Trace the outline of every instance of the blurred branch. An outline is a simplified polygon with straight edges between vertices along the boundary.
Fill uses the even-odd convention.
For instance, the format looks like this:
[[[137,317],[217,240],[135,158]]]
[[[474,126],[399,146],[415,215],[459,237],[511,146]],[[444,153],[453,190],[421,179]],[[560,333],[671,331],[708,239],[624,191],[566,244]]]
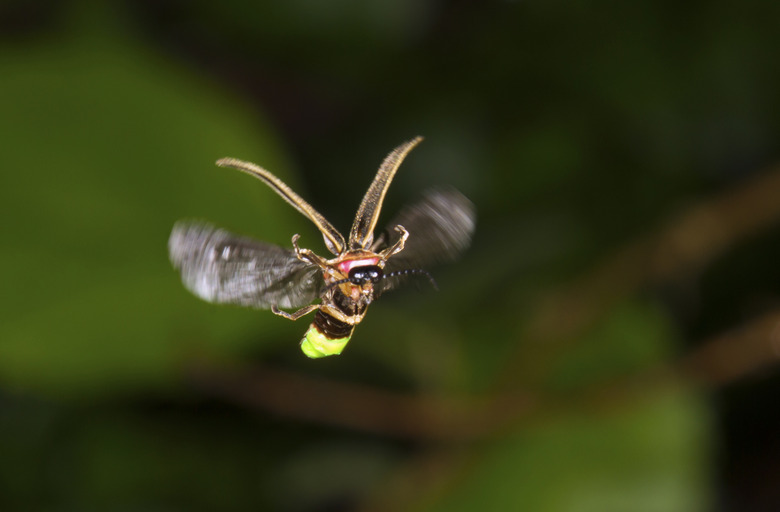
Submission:
[[[370,387],[309,377],[298,373],[265,367],[256,368],[249,372],[240,372],[201,365],[191,372],[192,381],[199,389],[233,403],[294,418],[397,437],[457,442],[492,435],[531,415],[588,407],[605,408],[630,403],[643,396],[652,396],[681,385],[712,387],[722,386],[751,374],[757,370],[775,363],[780,359],[780,309],[752,321],[741,328],[708,341],[674,364],[661,364],[635,374],[601,383],[564,397],[530,392],[504,393],[491,396],[467,397],[404,394]]]
[[[720,335],[709,341],[683,359],[679,366],[679,372],[698,384],[710,387],[719,387],[754,373],[780,360],[780,309],[760,317],[736,330]]]
[[[616,251],[582,278],[539,301],[539,308],[532,314],[530,324],[520,337],[525,340],[506,367],[499,382],[509,388],[516,386],[519,377],[526,383],[546,374],[550,362],[585,330],[605,315],[617,302],[636,293],[643,287],[670,282],[698,273],[703,267],[741,241],[777,222],[780,218],[780,167],[774,167],[739,187],[693,206],[654,233],[639,238]]]
[[[504,406],[497,406],[496,399],[482,398],[403,394],[376,388],[309,377],[298,373],[267,367],[258,367],[249,372],[239,372],[201,365],[190,373],[192,381],[200,389],[239,405],[273,412],[285,416],[397,437],[448,440],[461,440],[486,435],[515,414],[517,410],[528,410],[533,404],[527,395],[517,394]]]

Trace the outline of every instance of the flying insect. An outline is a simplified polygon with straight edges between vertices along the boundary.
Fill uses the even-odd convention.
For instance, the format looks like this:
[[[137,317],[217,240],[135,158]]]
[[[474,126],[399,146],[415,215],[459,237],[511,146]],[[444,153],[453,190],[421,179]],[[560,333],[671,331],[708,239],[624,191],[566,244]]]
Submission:
[[[425,266],[453,260],[468,247],[475,227],[475,208],[469,200],[454,188],[430,191],[418,202],[403,209],[383,232],[373,235],[387,190],[402,160],[423,138],[417,137],[400,145],[385,158],[359,207],[347,240],[316,210],[273,174],[252,163],[232,158],[217,160],[217,166],[237,169],[261,180],[297,210],[313,222],[322,234],[327,248],[335,257],[326,259],[298,245],[299,234],[292,236],[292,250],[233,234],[205,223],[181,221],[174,225],[168,244],[171,262],[180,273],[184,286],[198,297],[213,303],[226,303],[265,309],[292,321],[315,311],[314,319],[300,342],[301,349],[309,358],[318,358],[341,353],[366,313],[368,307],[378,296],[414,276],[424,277],[436,285]]]

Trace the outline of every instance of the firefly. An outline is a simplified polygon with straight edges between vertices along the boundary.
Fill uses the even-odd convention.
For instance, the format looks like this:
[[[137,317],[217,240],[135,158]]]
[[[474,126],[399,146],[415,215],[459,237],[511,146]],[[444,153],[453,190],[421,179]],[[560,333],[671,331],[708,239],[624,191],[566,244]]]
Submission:
[[[174,225],[168,244],[171,262],[180,273],[184,286],[197,296],[209,302],[232,304],[270,310],[277,315],[294,321],[314,311],[313,321],[301,340],[300,348],[310,359],[340,354],[351,338],[356,325],[362,321],[370,304],[383,293],[416,276],[428,279],[436,286],[426,266],[453,260],[468,247],[475,227],[475,208],[467,198],[453,188],[432,190],[415,203],[402,209],[386,229],[373,236],[386,193],[397,170],[404,158],[423,138],[417,137],[400,145],[385,158],[359,207],[347,239],[322,215],[278,178],[256,164],[232,158],[217,160],[217,166],[237,169],[262,181],[314,224],[322,234],[326,247],[335,257],[328,259],[298,245],[299,234],[292,236],[292,250],[237,235],[204,223],[181,220]]]

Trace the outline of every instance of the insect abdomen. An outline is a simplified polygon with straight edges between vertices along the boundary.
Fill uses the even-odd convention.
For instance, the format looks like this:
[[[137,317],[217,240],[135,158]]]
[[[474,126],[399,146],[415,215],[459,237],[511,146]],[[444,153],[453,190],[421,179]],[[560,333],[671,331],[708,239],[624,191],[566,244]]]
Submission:
[[[319,358],[331,355],[336,355],[340,354],[350,339],[354,330],[354,326],[337,319],[329,314],[324,312],[321,309],[316,312],[314,320],[301,341],[301,349],[309,358]]]

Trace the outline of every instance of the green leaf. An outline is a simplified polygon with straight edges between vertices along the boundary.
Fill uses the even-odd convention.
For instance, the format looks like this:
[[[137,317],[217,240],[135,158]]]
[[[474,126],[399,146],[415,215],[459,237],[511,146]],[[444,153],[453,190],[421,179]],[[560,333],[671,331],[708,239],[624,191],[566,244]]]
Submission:
[[[169,377],[190,353],[201,348],[224,354],[270,347],[277,340],[265,333],[281,324],[273,314],[205,304],[185,291],[167,258],[167,237],[174,222],[181,217],[198,217],[233,230],[284,245],[304,224],[303,219],[262,184],[238,173],[213,166],[218,157],[234,156],[257,161],[285,178],[283,159],[270,129],[243,105],[193,73],[151,55],[122,37],[122,28],[105,20],[99,27],[34,46],[0,49],[0,107],[5,121],[0,125],[0,140],[12,150],[3,154],[5,169],[0,180],[0,212],[4,220],[4,235],[0,244],[0,265],[6,270],[0,278],[0,379],[10,387],[60,393],[82,391],[104,393],[126,386],[149,385]],[[306,241],[320,243],[311,230],[302,232]]]
[[[480,510],[542,510],[550,512],[688,512],[706,509],[706,455],[709,445],[706,411],[698,397],[680,393],[645,398],[625,407],[609,411],[562,415],[519,430],[492,442],[476,455],[472,466],[465,470],[466,476],[458,479],[458,488],[451,488],[432,510],[445,510],[449,512]]]

